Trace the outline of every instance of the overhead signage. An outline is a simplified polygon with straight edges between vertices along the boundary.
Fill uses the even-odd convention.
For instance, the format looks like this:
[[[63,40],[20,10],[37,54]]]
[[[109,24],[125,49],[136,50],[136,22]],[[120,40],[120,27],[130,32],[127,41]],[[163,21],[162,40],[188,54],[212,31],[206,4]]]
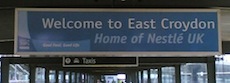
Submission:
[[[16,27],[15,34],[15,53],[18,54],[170,54],[172,53],[181,55],[186,54],[199,54],[212,55],[221,53],[221,42],[219,32],[218,14],[218,10],[214,9],[142,9],[39,9],[33,8],[31,9],[21,8],[16,9],[15,18],[16,16],[15,23]]]
[[[138,66],[138,57],[63,57],[63,67],[134,67]]]

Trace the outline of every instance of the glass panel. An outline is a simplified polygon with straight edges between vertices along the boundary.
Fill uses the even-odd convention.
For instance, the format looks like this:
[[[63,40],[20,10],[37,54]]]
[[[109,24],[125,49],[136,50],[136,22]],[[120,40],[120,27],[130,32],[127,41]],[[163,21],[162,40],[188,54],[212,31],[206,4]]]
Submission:
[[[148,82],[148,71],[147,70],[143,70],[143,81],[141,82],[146,83]]]
[[[63,71],[59,71],[59,77],[58,75],[59,83],[65,83],[63,81],[64,77],[63,73],[64,75]]]
[[[81,73],[81,82],[84,83],[85,81],[85,73]],[[104,76],[102,74],[101,77],[100,81],[103,82],[104,80]]]
[[[230,83],[230,55],[228,54],[224,55],[216,56],[216,83]]]
[[[158,83],[158,70],[156,69],[150,69],[150,73],[152,73],[150,75],[151,79],[151,83]]]
[[[76,80],[75,79],[75,72],[72,72],[72,82],[76,83],[75,82]]]
[[[9,83],[17,83],[15,82],[20,83],[29,83],[29,66],[26,64],[10,64],[9,73]]]
[[[142,81],[142,76],[141,73],[142,75],[141,71],[138,71],[138,82],[141,83]]]
[[[121,77],[125,77],[120,74],[118,75],[104,75],[105,81],[103,82],[108,83],[118,83],[120,80],[125,79]]]
[[[36,68],[36,74],[35,79],[36,77],[36,83],[45,83],[45,68]]]
[[[70,78],[70,72],[66,72],[65,79],[66,79],[66,83],[69,83],[69,78],[70,80],[69,76]]]
[[[184,83],[207,83],[207,67],[206,63],[187,63],[181,66],[181,82]]]
[[[49,79],[50,83],[55,83],[55,70],[50,70],[49,73]]]
[[[77,83],[81,82],[80,81],[80,73],[77,73],[76,75],[76,79],[75,77]]]
[[[85,79],[84,83],[88,83],[88,74],[86,73],[84,77],[84,81]],[[103,78],[104,83],[105,82],[105,78]]]
[[[162,83],[175,83],[175,67],[162,67]],[[196,83],[196,82],[195,81],[195,83]]]

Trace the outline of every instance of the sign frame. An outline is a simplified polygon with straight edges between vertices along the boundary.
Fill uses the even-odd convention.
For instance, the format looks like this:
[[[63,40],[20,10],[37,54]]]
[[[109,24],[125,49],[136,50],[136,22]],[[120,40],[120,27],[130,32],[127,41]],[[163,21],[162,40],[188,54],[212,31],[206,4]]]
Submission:
[[[87,56],[91,55],[98,56],[120,56],[168,56],[172,57],[176,56],[211,56],[218,55],[222,53],[221,35],[220,24],[220,10],[218,9],[114,9],[96,8],[16,8],[15,11],[15,30],[14,52],[15,54],[26,55],[77,55],[83,55]],[[135,12],[133,11],[138,12],[217,12],[217,18],[218,36],[218,52],[204,52],[185,52],[181,51],[173,52],[144,52],[140,51],[130,52],[19,52],[17,48],[18,48],[18,41],[17,43],[18,37],[17,38],[18,31],[18,12],[20,11],[50,11],[55,12],[59,11],[68,12],[76,11],[81,12]]]
[[[82,57],[71,57],[72,58],[79,58],[77,59],[82,58],[105,58],[103,59],[108,58],[106,59],[111,58],[109,59],[114,58],[120,58],[118,59],[123,58],[136,58],[136,62],[135,63],[137,64],[120,64],[122,63],[118,64],[96,64],[98,63],[87,65],[85,64],[84,66],[83,63],[78,65],[77,64],[73,65],[68,65],[64,64],[66,63],[66,58],[71,58],[66,56],[63,56],[63,65],[62,63],[63,67],[138,67],[139,65],[139,58],[137,57],[88,57],[90,56]]]

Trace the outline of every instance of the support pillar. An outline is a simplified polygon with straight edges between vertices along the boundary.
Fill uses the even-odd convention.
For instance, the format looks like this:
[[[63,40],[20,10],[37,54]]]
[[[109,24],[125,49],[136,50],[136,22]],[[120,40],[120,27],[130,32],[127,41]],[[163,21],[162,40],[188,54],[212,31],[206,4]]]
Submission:
[[[134,73],[132,73],[132,83],[138,83],[137,78],[137,73],[136,72],[138,71],[134,71]]]
[[[182,67],[180,65],[176,65],[175,68],[175,80],[176,82],[174,83],[181,83],[181,71],[180,67]]]
[[[159,68],[158,69],[158,83],[162,83],[162,71],[161,67]]]
[[[75,72],[75,83],[79,83],[78,77],[78,73],[76,72]]]
[[[87,80],[88,79],[87,76],[88,76],[85,72],[84,74],[84,83],[88,83]]]
[[[126,82],[129,83],[131,82],[131,73],[129,72],[127,73],[126,74]]]
[[[141,74],[141,83],[144,83],[144,78],[143,75],[144,77],[143,73],[144,75],[143,71],[144,72],[142,69]]]
[[[146,83],[151,83],[151,69],[148,69],[147,72],[148,77],[147,81],[149,82]]]
[[[69,72],[69,83],[72,83],[73,79],[72,81],[72,72]]]
[[[90,83],[91,77],[91,76],[88,72],[87,78],[88,76],[87,82]]]
[[[49,75],[50,71],[49,73],[50,70],[47,68],[45,68],[45,83],[50,83],[49,80]]]
[[[139,71],[136,71],[136,76],[135,74],[136,78],[135,76],[136,82],[136,83],[140,83],[139,80],[140,80],[139,77]]]
[[[29,64],[30,69],[29,67],[30,71],[28,72],[30,73],[29,77],[30,83],[35,83],[36,79],[35,75],[36,77],[36,66],[32,65],[34,64]]]
[[[66,71],[63,71],[63,82],[61,83],[66,83]]]
[[[1,58],[1,83],[9,83],[9,67],[10,63],[9,65],[9,59],[7,58]]]
[[[79,73],[79,78],[78,76],[79,83],[82,83],[83,82],[82,73]]]
[[[92,83],[97,83],[97,81],[101,79],[100,74],[93,74],[94,76],[94,82]]]
[[[59,83],[59,71],[57,69],[55,72],[55,82],[58,83]]]
[[[212,57],[208,57],[207,70],[208,75],[207,73],[208,76],[208,83],[216,83],[216,73],[215,75],[216,71],[215,62],[215,57],[214,56]]]

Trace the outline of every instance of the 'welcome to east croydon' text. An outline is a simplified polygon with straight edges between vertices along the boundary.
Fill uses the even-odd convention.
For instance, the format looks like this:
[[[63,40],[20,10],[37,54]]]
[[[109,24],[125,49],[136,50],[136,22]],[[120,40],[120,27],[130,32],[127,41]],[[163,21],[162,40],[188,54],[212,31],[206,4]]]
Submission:
[[[49,18],[42,18],[43,27],[46,29],[82,29],[101,29],[103,28],[103,24],[102,21],[96,20],[98,21],[94,21],[88,20],[84,21],[74,20],[76,21],[70,20],[66,20],[66,18],[59,19]],[[188,31],[190,29],[215,29],[215,22],[211,20],[206,20],[208,21],[201,20],[198,18],[193,18],[195,19],[184,21],[186,20],[175,20],[166,18],[162,18],[162,19],[160,22],[160,24],[161,28],[170,30],[171,29],[175,29],[180,30],[184,32]],[[153,19],[143,21],[139,20],[137,20],[134,18],[128,18],[128,28],[131,29],[157,29],[156,24],[157,22]],[[110,23],[109,20],[108,23]],[[119,21],[120,23],[122,22],[120,21]]]

